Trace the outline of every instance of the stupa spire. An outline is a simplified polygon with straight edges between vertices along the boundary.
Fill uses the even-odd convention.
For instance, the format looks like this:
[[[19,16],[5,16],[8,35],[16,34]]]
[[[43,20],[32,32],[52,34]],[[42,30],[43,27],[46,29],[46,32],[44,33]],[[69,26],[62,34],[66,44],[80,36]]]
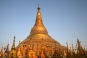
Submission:
[[[14,35],[13,46],[12,44],[12,49],[15,49],[15,39],[16,37]]]
[[[40,5],[38,4],[36,17],[36,24],[34,25],[43,25],[42,20],[42,18],[40,10]]]
[[[38,3],[37,11],[35,24],[31,30],[30,35],[41,34],[48,34],[48,33],[44,25],[43,26],[42,17],[40,10],[41,9],[39,4]]]

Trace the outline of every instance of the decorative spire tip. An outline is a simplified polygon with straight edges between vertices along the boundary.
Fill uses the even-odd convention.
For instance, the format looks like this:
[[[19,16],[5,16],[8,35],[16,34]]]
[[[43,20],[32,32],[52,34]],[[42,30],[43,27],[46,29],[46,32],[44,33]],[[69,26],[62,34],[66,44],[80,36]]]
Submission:
[[[40,5],[38,3],[38,8],[36,9],[40,10]]]

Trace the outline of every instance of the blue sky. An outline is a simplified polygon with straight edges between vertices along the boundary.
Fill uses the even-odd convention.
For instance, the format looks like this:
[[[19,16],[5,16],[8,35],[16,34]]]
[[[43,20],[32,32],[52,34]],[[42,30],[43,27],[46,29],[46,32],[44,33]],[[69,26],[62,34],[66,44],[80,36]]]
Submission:
[[[49,35],[56,40],[62,45],[66,45],[66,42],[68,42],[69,46],[70,47],[73,42],[74,46],[75,47],[77,40],[77,36],[81,42],[81,45],[87,49],[87,44],[86,46],[87,42],[87,0],[0,0],[0,48],[1,48],[3,44],[4,48],[9,42],[11,48],[13,40],[14,34],[16,37],[16,47],[18,44],[19,40],[22,41],[30,34],[31,29],[34,25],[36,17],[38,3],[40,5],[41,9],[42,16],[43,22],[48,31]]]

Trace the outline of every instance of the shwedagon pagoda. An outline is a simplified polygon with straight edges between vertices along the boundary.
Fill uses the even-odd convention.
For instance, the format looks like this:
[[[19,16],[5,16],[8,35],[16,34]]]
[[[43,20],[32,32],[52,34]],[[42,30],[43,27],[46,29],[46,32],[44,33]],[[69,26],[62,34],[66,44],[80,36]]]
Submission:
[[[16,39],[15,35],[14,38],[11,50],[9,50],[9,45],[8,43],[6,48],[3,47],[3,45],[0,51],[0,58],[87,58],[87,50],[81,46],[81,43],[79,39],[77,37],[77,43],[74,49],[73,43],[70,48],[69,46],[68,48],[68,43],[66,43],[66,46],[62,46],[60,43],[55,40],[49,35],[47,30],[44,25],[43,22],[40,10],[40,6],[38,5],[36,17],[36,20],[34,25],[32,29],[31,30],[30,34],[25,40],[21,42],[19,40],[19,43],[17,47],[15,47],[15,37]]]

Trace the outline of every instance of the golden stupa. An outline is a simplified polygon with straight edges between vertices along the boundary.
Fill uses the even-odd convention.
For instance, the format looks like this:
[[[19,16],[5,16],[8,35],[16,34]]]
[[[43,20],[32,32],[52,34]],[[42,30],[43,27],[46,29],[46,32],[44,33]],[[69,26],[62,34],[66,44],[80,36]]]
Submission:
[[[40,11],[40,7],[39,4],[37,9],[38,9],[36,16],[36,19],[35,24],[31,30],[30,34],[25,40],[21,42],[19,40],[19,45],[18,45],[16,49],[15,47],[15,35],[14,38],[12,48],[9,52],[9,43],[5,49],[4,54],[3,51],[3,46],[0,52],[0,58],[3,58],[1,57],[6,58],[65,58],[69,57],[70,58],[74,58],[75,56],[81,58],[78,56],[82,55],[86,55],[86,54],[85,49],[84,51],[81,45],[79,40],[77,39],[76,49],[74,50],[73,45],[72,43],[72,50],[70,46],[70,50],[68,47],[68,43],[66,43],[66,47],[61,45],[60,43],[55,40],[48,34],[47,30],[44,25],[42,19],[41,12]],[[76,50],[77,50],[77,54],[75,54],[75,51]],[[87,58],[86,56],[85,57]]]
[[[51,47],[51,51],[52,49],[54,50],[56,48],[56,49],[61,49],[61,47],[64,47],[60,43],[53,39],[50,35],[48,34],[47,29],[45,28],[44,24],[43,25],[42,16],[41,17],[40,6],[38,5],[37,11],[38,10],[36,15],[36,20],[34,25],[33,28],[31,29],[30,35],[26,39],[20,43],[21,47],[31,47],[30,49],[33,49],[33,48],[37,50],[36,48],[37,48],[38,45],[38,49],[40,49],[43,44],[45,48],[45,46],[50,46]],[[33,46],[31,47],[31,45]],[[36,48],[35,47],[36,47]]]

